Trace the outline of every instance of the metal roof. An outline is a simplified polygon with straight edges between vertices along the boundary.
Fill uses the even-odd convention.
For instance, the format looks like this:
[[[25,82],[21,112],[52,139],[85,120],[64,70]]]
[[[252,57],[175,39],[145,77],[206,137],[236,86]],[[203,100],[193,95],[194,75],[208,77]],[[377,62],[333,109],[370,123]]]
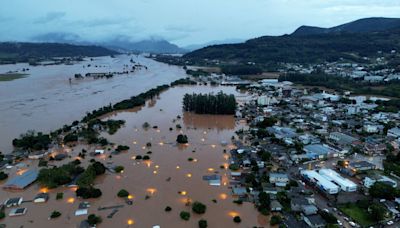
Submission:
[[[303,170],[302,169],[301,174],[307,176],[309,179],[313,179],[318,182],[318,184],[322,186],[324,189],[328,190],[339,190],[339,187],[335,184],[328,180],[324,177],[320,175],[320,174],[313,170]]]
[[[23,189],[27,187],[29,185],[33,183],[37,179],[38,175],[38,171],[36,170],[29,170],[20,175],[19,175],[7,181],[3,187],[4,188],[12,188]]]
[[[342,187],[349,188],[353,188],[358,186],[353,182],[341,176],[335,171],[331,169],[321,169],[319,172],[321,175],[327,179],[336,183]]]

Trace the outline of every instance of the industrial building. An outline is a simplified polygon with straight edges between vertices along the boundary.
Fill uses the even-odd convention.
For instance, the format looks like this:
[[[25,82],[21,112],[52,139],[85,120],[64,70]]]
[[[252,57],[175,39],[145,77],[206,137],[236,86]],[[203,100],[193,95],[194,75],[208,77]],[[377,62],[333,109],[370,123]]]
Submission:
[[[319,169],[319,174],[328,180],[340,186],[341,190],[345,191],[346,192],[353,192],[357,191],[357,185],[353,182],[343,177],[335,171],[331,169],[321,169],[320,171]]]
[[[339,192],[340,188],[335,184],[328,180],[317,172],[313,170],[302,170],[301,173],[302,177],[306,179],[306,180],[315,184],[319,189],[328,194],[336,194]]]
[[[7,181],[3,187],[4,189],[17,190],[22,190],[24,189],[34,182],[35,182],[38,176],[38,171],[36,170],[29,170],[20,175],[18,175],[11,179]]]

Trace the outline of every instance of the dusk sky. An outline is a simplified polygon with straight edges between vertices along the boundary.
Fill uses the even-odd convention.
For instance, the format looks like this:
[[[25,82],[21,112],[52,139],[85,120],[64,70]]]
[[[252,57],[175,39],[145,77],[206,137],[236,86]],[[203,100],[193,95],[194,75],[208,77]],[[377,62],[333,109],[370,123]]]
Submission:
[[[69,39],[78,39],[84,41],[103,41],[119,37],[131,40],[139,40],[151,37],[156,38],[162,38],[182,46],[192,44],[204,43],[215,40],[236,39],[246,39],[266,35],[280,35],[293,32],[296,28],[302,25],[310,25],[328,27],[366,17],[400,17],[400,0],[394,0],[111,0],[31,0],[14,0],[0,2],[0,41],[26,41],[37,40],[49,33],[65,36]]]

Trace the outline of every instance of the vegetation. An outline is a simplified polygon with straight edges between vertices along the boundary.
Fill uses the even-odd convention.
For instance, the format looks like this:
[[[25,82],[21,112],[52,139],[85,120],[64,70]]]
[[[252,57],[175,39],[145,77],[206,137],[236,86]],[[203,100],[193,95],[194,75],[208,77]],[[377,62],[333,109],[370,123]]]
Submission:
[[[270,208],[270,198],[269,194],[268,194],[264,192],[260,192],[258,196],[259,198],[259,205],[257,207],[258,211],[264,215],[265,215],[269,214]]]
[[[236,223],[240,223],[242,221],[240,217],[241,216],[235,216],[233,219],[234,222]]]
[[[186,111],[194,112],[198,114],[231,114],[229,115],[235,114],[237,103],[236,105],[236,100],[234,95],[230,95],[224,94],[222,91],[216,94],[218,95],[208,94],[185,94],[183,100],[183,109]]]
[[[56,195],[56,200],[59,200],[63,199],[64,193],[62,192],[58,192]]]
[[[105,167],[101,162],[97,162],[97,161],[88,166],[86,170],[80,175],[76,182],[79,187],[90,187],[93,183],[96,177],[96,176],[101,175],[105,173]]]
[[[51,219],[56,218],[61,216],[61,213],[58,211],[53,211],[50,216],[50,218],[53,218]]]
[[[122,166],[116,166],[114,169],[115,172],[120,173],[124,170],[124,167]]]
[[[121,189],[117,194],[118,197],[123,198],[128,197],[129,196],[129,192],[127,190],[123,189]]]
[[[204,214],[206,211],[206,205],[205,205],[200,202],[197,202],[197,201],[193,203],[192,206],[192,211],[197,214]]]
[[[189,220],[191,216],[189,212],[185,211],[181,211],[180,214],[180,218],[183,220],[188,221]]]
[[[54,57],[58,57],[62,56],[66,57],[87,56],[91,57],[98,56],[103,56],[108,55],[117,54],[117,52],[98,46],[89,46],[77,45],[54,43],[42,43],[4,42],[0,44],[0,53],[3,53],[0,56],[0,64],[5,63],[29,62],[33,60],[38,61]]]
[[[272,226],[280,224],[282,222],[282,218],[278,215],[273,215],[270,220],[270,225]]]
[[[229,167],[230,170],[235,171],[239,170],[240,168],[238,164],[230,164]]]
[[[320,211],[319,213],[324,220],[329,224],[337,224],[337,218],[332,214],[328,212],[324,211]]]
[[[95,214],[91,214],[88,216],[87,223],[88,221],[89,225],[94,226],[102,222],[102,220],[100,216],[96,216]]]
[[[262,73],[264,71],[259,67],[251,65],[226,65],[221,68],[222,73],[226,74],[227,75],[257,75]]]
[[[327,61],[332,62],[342,59],[359,62],[366,62],[362,57],[375,57],[379,50],[387,54],[394,49],[400,49],[400,44],[396,42],[400,37],[400,32],[396,30],[391,31],[364,33],[347,33],[319,34],[303,36],[286,35],[280,36],[265,36],[249,40],[243,43],[223,45],[214,45],[191,52],[183,56],[182,62],[196,63],[203,64],[207,58],[210,62],[215,59],[221,62],[236,62],[244,64],[248,62],[254,62],[265,65],[269,63],[289,62],[294,63],[318,63]]]
[[[74,133],[70,133],[65,136],[63,142],[64,140],[64,143],[74,142],[78,141],[78,135]]]
[[[389,200],[394,199],[394,198],[399,196],[400,194],[399,190],[383,182],[378,182],[374,183],[369,190],[369,193],[372,197],[380,199],[387,199]]]
[[[200,228],[207,228],[208,226],[207,220],[201,219],[201,221],[200,219],[198,223],[199,227]]]
[[[64,165],[60,167],[47,168],[41,169],[39,172],[38,179],[39,184],[49,188],[55,188],[61,185],[64,185],[70,183],[74,177],[84,172],[84,169],[73,162]]]
[[[0,212],[0,219],[4,219],[6,215],[5,214],[4,210],[3,210],[1,211]]]
[[[81,187],[76,190],[76,196],[78,197],[82,197],[84,199],[94,198],[98,198],[101,197],[102,193],[101,190],[93,187]]]
[[[172,208],[169,206],[168,206],[164,209],[167,213],[168,212],[172,211]]]
[[[3,81],[11,81],[27,77],[28,75],[29,74],[13,73],[7,73],[5,74],[0,74],[0,82]]]
[[[22,134],[19,139],[13,139],[12,143],[15,147],[24,149],[35,150],[46,150],[48,149],[51,142],[50,136],[41,132],[35,133],[37,132],[32,131],[28,131],[26,134]]]
[[[366,227],[371,225],[375,223],[368,212],[368,209],[364,207],[364,208],[361,207],[357,204],[352,203],[348,203],[344,205],[339,207],[344,213],[353,219],[359,224]]]
[[[357,81],[350,78],[343,77],[339,76],[330,75],[320,72],[314,72],[310,74],[288,74],[284,76],[279,78],[280,81],[289,81],[300,84],[308,86],[320,86],[335,90],[341,92],[348,91],[352,91],[357,94],[366,94],[386,96],[400,98],[400,81],[394,80],[389,82],[371,83],[372,82]],[[391,101],[378,101],[377,104],[380,105],[378,109],[389,111],[399,110],[400,106],[400,100],[393,100]]]
[[[8,178],[8,174],[2,171],[0,173],[0,181],[4,180]]]
[[[176,142],[180,144],[184,144],[188,143],[188,137],[185,135],[179,134],[177,137]]]

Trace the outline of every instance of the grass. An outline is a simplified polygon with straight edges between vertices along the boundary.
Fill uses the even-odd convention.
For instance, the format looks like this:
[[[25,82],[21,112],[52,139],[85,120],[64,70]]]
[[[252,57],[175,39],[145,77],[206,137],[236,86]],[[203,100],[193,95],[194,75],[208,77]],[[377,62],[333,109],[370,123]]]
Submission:
[[[12,73],[7,73],[5,74],[0,74],[0,81],[12,81],[18,79],[24,78],[27,77],[28,74]]]
[[[371,220],[370,216],[366,210],[359,207],[355,204],[347,204],[339,207],[339,209],[343,211],[346,215],[352,218],[356,222],[361,225],[365,227],[367,227],[374,224],[375,222],[372,220]]]

